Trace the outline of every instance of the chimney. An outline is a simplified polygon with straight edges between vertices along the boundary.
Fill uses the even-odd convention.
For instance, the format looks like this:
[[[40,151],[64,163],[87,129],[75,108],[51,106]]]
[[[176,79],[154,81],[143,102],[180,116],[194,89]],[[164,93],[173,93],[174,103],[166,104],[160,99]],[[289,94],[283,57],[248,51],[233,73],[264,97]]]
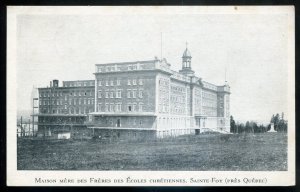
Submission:
[[[54,79],[53,82],[53,87],[57,87],[55,88],[59,87],[59,80]]]

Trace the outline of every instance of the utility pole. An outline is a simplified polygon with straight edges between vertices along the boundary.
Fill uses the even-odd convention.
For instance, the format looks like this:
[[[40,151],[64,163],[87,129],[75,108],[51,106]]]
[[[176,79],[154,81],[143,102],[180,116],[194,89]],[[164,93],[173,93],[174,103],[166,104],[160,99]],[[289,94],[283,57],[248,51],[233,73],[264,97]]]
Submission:
[[[22,121],[22,115],[21,117],[20,125],[21,131],[21,138],[23,136],[23,132]]]
[[[35,101],[38,101],[38,98],[33,98],[33,102],[32,106],[33,104],[32,109],[32,134],[34,137],[34,125],[35,123],[34,118],[35,112],[35,108],[39,108],[36,106],[35,105]]]
[[[163,58],[162,57],[162,31],[161,34],[161,62]]]
[[[31,135],[30,128],[31,127],[30,124],[31,126],[30,118],[28,119],[29,121],[28,125],[29,127],[28,126],[29,130],[28,135],[29,137]]]

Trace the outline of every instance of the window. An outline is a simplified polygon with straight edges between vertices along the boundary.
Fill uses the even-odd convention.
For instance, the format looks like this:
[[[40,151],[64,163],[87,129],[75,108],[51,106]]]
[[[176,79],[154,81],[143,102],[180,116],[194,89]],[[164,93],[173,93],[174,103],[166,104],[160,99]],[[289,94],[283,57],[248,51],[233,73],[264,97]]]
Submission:
[[[137,85],[136,80],[137,79],[133,79],[132,82],[133,85]]]
[[[84,99],[84,104],[86,104],[86,99]]]
[[[100,80],[98,80],[98,86],[102,86],[102,81]]]
[[[67,109],[67,105],[65,103],[64,109]]]
[[[72,96],[72,92],[70,92],[70,96]]]
[[[92,96],[92,92],[90,92],[90,96]]]
[[[60,105],[62,105],[62,100],[60,100]]]
[[[130,94],[131,90],[129,88],[127,91],[127,98],[131,98],[131,92]]]
[[[109,98],[109,92],[107,90],[105,93],[105,98]]]
[[[136,94],[137,90],[133,89],[132,92],[132,98],[136,98]]]
[[[119,66],[117,66],[117,71],[121,71],[121,67]]]
[[[110,94],[110,98],[114,98],[114,91],[111,91]]]
[[[72,103],[72,99],[69,99],[69,105],[73,104]]]
[[[110,66],[107,66],[106,69],[109,73],[110,70]]]
[[[115,66],[111,66],[111,71],[114,71],[115,70]]]
[[[116,111],[120,112],[121,110],[121,104],[119,103],[117,104],[116,105]]]
[[[101,112],[101,103],[98,103],[98,112]]]
[[[143,85],[143,79],[139,79],[139,85]]]
[[[79,99],[79,106],[81,103],[81,99]]]
[[[113,112],[114,110],[114,104],[112,102],[110,105],[110,111]]]
[[[133,104],[132,107],[132,111],[136,111],[136,104]]]
[[[74,96],[76,96],[76,92],[74,92]]]
[[[128,105],[128,111],[132,111],[132,106],[130,105]]]
[[[132,65],[128,65],[128,70],[132,70]]]
[[[111,87],[112,86],[114,85],[113,80],[110,81],[110,82]]]
[[[84,86],[87,86],[87,82],[84,82]]]
[[[78,95],[81,96],[81,92],[79,90]]]
[[[118,88],[116,98],[121,98],[121,90],[119,89]]]
[[[133,70],[137,70],[137,65],[133,65],[132,68]]]
[[[143,90],[141,88],[139,91],[139,97],[142,98],[143,98]]]
[[[117,79],[117,85],[120,85],[120,79]]]
[[[120,127],[121,125],[121,119],[117,119],[117,127]],[[118,137],[120,137],[120,133],[118,132],[117,136],[118,134]]]
[[[142,112],[143,110],[143,103],[140,103],[139,106],[139,111]]]
[[[107,112],[109,110],[108,106],[109,108],[109,104],[106,103],[105,106],[105,111]]]
[[[90,99],[88,99],[88,103],[90,106]]]
[[[106,80],[106,86],[109,86],[109,82],[110,81]]]
[[[131,81],[132,80],[128,79],[128,85],[131,85]]]
[[[102,72],[102,67],[98,67],[98,72]]]

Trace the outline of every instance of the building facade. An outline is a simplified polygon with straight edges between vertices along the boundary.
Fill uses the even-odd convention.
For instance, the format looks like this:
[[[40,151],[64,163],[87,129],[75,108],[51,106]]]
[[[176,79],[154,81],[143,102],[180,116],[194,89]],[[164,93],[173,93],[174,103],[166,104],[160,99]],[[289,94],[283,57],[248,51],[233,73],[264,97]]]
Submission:
[[[58,136],[63,133],[68,132],[72,132],[72,136],[74,137],[78,136],[82,137],[83,133],[87,134],[86,127],[84,123],[87,119],[89,113],[93,112],[94,108],[94,101],[95,87],[94,80],[74,81],[63,81],[62,86],[59,86],[59,80],[54,80],[50,83],[50,87],[42,88],[38,88],[39,96],[39,112],[36,116],[38,117],[38,136]]]
[[[53,81],[53,85],[49,88],[39,88],[40,97],[39,120],[42,129],[46,129],[42,123],[46,119],[53,118],[57,118],[57,126],[62,126],[60,122],[72,122],[67,125],[71,131],[75,121],[76,126],[83,126],[99,137],[134,138],[150,138],[176,136],[186,134],[198,134],[204,131],[214,131],[226,133],[230,131],[230,88],[227,84],[219,86],[209,83],[196,76],[192,68],[192,56],[186,47],[182,57],[182,69],[178,72],[171,69],[171,65],[164,59],[160,60],[156,58],[154,60],[130,62],[99,64],[95,64],[95,80],[83,81],[73,81],[63,82],[63,86],[59,88],[57,80]]]
[[[89,114],[89,118],[88,127],[93,129],[98,134],[108,134],[105,132],[111,132],[117,137],[125,136],[132,137],[161,137],[176,136],[186,134],[198,134],[204,131],[214,131],[226,133],[230,131],[230,87],[227,85],[217,86],[207,82],[196,76],[191,66],[191,54],[187,48],[182,57],[182,69],[178,72],[171,69],[171,65],[165,59],[161,60],[157,59],[146,61],[100,64],[96,64],[95,79],[95,105],[94,112]]]

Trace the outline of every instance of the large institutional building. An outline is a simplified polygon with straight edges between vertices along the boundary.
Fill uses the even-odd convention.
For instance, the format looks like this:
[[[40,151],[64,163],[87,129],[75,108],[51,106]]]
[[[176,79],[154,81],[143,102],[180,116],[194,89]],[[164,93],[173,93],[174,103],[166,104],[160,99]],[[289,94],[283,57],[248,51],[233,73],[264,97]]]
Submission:
[[[204,81],[200,78],[195,76],[193,69],[192,71],[191,54],[186,47],[182,57],[182,69],[178,72],[171,69],[171,65],[164,59],[160,60],[156,58],[154,60],[130,62],[99,64],[95,65],[95,79],[83,81],[64,81],[60,88],[58,80],[54,80],[50,87],[44,88],[39,88],[39,97],[38,134],[54,135],[59,132],[64,131],[69,131],[74,138],[78,134],[90,134],[102,137],[129,138],[144,138],[176,136],[186,134],[198,134],[204,131],[214,131],[226,133],[230,131],[230,87],[226,84],[221,86],[217,86]]]

